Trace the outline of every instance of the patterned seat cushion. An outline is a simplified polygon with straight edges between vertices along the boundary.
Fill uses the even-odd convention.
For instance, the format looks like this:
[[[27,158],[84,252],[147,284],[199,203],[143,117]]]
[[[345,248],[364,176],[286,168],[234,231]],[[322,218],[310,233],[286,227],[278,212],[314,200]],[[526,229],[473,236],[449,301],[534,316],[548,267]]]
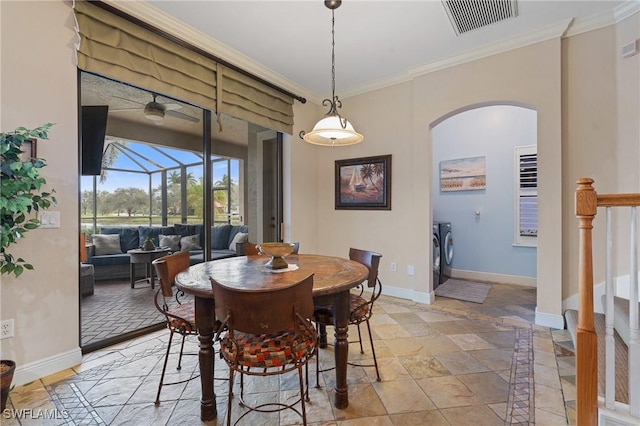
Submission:
[[[350,294],[350,323],[356,324],[362,322],[368,317],[370,310],[370,305],[367,300],[358,295]],[[332,325],[334,324],[333,313],[333,305],[325,305],[323,306],[316,306],[314,310],[313,321],[320,324]]]
[[[222,357],[232,364],[236,362],[236,355],[238,365],[253,368],[262,368],[279,367],[296,363],[297,360],[303,360],[312,354],[317,342],[317,336],[310,323],[307,325],[311,328],[311,332],[304,326],[300,324],[298,336],[292,329],[278,334],[264,335],[255,335],[238,332],[233,333],[240,349],[235,353],[236,346],[231,342],[228,332],[222,339],[220,352]]]
[[[169,326],[174,329],[178,330],[183,330],[188,333],[196,332],[195,319],[195,314],[194,307],[193,303],[183,303],[170,308],[169,314],[174,315],[181,318],[176,318],[169,316]]]

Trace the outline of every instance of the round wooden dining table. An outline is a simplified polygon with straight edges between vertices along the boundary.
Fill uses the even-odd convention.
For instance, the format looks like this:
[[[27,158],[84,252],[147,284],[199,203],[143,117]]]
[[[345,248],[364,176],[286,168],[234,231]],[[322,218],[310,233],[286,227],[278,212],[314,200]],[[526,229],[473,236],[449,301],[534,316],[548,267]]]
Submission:
[[[216,325],[214,309],[215,307],[211,279],[227,287],[249,291],[253,289],[262,290],[284,286],[298,282],[312,273],[314,274],[313,296],[315,305],[333,305],[334,310],[336,383],[334,406],[341,409],[348,407],[347,363],[348,359],[348,329],[350,309],[349,290],[366,280],[368,273],[367,267],[358,262],[343,258],[310,254],[298,254],[285,257],[289,268],[278,270],[271,270],[264,266],[270,258],[261,255],[236,257],[215,260],[193,265],[176,276],[175,284],[178,289],[194,296],[195,302],[195,318],[200,346],[199,353],[199,362],[201,386],[201,421],[213,420],[216,416],[216,404],[213,381],[214,361],[213,339]]]

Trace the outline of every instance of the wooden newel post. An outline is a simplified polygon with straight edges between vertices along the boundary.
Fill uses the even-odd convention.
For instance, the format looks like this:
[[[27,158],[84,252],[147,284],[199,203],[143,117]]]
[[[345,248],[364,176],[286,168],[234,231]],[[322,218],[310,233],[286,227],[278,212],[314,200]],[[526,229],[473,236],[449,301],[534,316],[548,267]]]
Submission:
[[[594,181],[589,178],[582,178],[577,181],[578,186],[575,195],[575,210],[579,223],[579,271],[578,275],[579,285],[579,302],[578,323],[576,329],[576,373],[577,425],[597,425],[597,412],[598,408],[597,399],[598,386],[597,371],[597,337],[594,326],[593,291],[592,231],[592,222],[597,212],[597,195],[592,185]]]

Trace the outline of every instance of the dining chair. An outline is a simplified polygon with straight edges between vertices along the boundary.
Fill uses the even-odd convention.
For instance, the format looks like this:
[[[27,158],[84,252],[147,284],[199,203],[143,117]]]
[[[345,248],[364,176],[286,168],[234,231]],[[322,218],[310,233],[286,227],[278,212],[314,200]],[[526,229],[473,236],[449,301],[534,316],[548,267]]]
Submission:
[[[354,288],[355,292],[350,293],[350,311],[349,324],[357,326],[358,336],[358,341],[360,348],[360,353],[364,355],[360,325],[366,323],[373,359],[373,364],[366,364],[349,362],[350,365],[365,367],[375,367],[377,381],[381,381],[378,366],[370,325],[369,321],[373,313],[374,302],[379,298],[382,290],[382,284],[378,277],[378,272],[380,260],[382,255],[378,253],[354,248],[350,248],[349,255],[350,260],[358,262],[366,266],[369,271],[366,281]],[[319,333],[326,336],[325,327],[334,325],[333,305],[324,305],[322,306],[315,306],[312,321],[316,323]],[[335,368],[320,369],[319,356],[316,360],[316,386],[320,388],[319,381],[319,372],[329,370]],[[365,293],[365,282],[371,293]],[[349,343],[357,343],[350,340]]]
[[[240,255],[244,255],[248,256],[253,255],[258,255],[257,243],[249,242],[247,242],[242,244],[242,248],[241,249],[238,253]]]
[[[161,257],[152,262],[160,281],[160,285],[154,300],[156,308],[164,315],[170,334],[157,393],[155,405],[159,405],[162,386],[183,383],[198,377],[197,375],[184,380],[164,384],[164,379],[174,334],[178,334],[182,336],[177,370],[181,370],[181,364],[186,336],[192,335],[196,337],[198,333],[195,323],[194,299],[186,296],[181,290],[174,293],[175,278],[178,273],[190,267],[190,251],[181,251]]]
[[[312,296],[313,274],[292,285],[268,291],[230,289],[211,279],[215,302],[215,314],[222,322],[215,340],[220,340],[220,354],[229,367],[229,393],[227,411],[227,425],[231,425],[234,373],[240,374],[240,392],[239,403],[249,410],[239,416],[234,424],[238,423],[244,416],[254,411],[268,413],[290,409],[302,417],[303,424],[307,425],[305,401],[309,401],[308,386],[308,361],[315,354],[317,343],[317,334],[313,325],[309,320],[313,312],[313,300]],[[283,374],[297,369],[300,389],[300,398],[287,404],[279,401],[250,406],[244,399],[244,376],[267,376]],[[305,366],[306,379],[303,384],[302,366]],[[295,406],[299,401],[301,405],[301,412]]]

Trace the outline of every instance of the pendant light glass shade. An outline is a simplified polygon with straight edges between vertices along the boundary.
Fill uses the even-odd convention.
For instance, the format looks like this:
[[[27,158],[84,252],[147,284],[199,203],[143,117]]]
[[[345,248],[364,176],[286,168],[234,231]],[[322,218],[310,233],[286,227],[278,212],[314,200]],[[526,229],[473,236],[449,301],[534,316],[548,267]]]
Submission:
[[[303,139],[307,142],[312,144],[328,146],[344,146],[356,144],[360,142],[364,139],[363,135],[356,132],[350,122],[341,118],[337,115],[331,115],[322,119],[316,124],[311,132],[304,134]],[[342,124],[346,124],[343,129]]]
[[[341,0],[325,0],[325,6],[332,11],[332,99],[324,99],[323,105],[329,106],[329,110],[323,119],[316,124],[311,132],[301,131],[299,136],[305,141],[312,144],[326,146],[346,146],[356,144],[364,140],[364,136],[356,132],[352,124],[338,113],[338,109],[342,107],[342,103],[335,94],[335,25],[334,10],[341,5]]]

